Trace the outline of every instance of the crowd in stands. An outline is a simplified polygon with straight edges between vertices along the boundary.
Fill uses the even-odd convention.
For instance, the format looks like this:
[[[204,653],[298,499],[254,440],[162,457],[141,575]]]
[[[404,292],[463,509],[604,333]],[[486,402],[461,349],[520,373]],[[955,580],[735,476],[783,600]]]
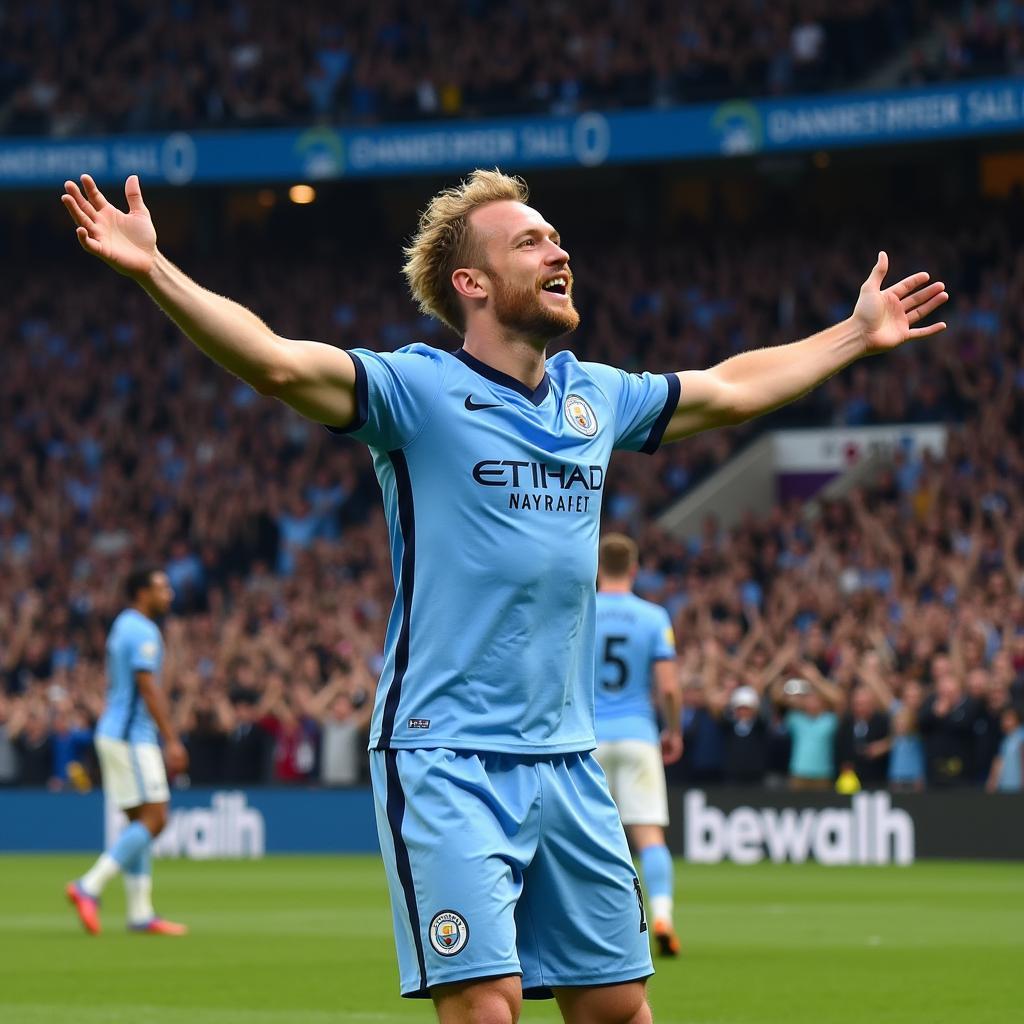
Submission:
[[[140,291],[96,265],[77,265],[55,292],[54,276],[14,270],[0,317],[5,349],[0,428],[0,783],[88,785],[91,729],[102,703],[105,630],[124,602],[120,584],[138,557],[160,558],[178,595],[165,629],[168,653],[165,678],[192,755],[192,782],[343,783],[357,779],[393,587],[383,514],[367,453],[253,392],[194,351]],[[1021,350],[1024,255],[1013,218],[1004,212],[939,231],[917,224],[890,251],[895,267],[940,267],[955,301],[945,336],[851,368],[768,423],[942,422],[951,426],[945,455],[902,458],[865,490],[809,519],[805,506],[789,503],[723,532],[711,521],[699,537],[682,541],[663,532],[653,518],[764,424],[702,435],[654,454],[615,456],[605,494],[606,525],[637,537],[643,556],[637,591],[669,609],[678,630],[687,750],[676,776],[698,782],[795,780],[794,785],[828,785],[851,769],[864,786],[1008,785],[992,767],[1024,678],[1024,356]],[[573,256],[583,325],[572,345],[583,357],[654,370],[705,366],[744,348],[792,340],[847,315],[873,254],[858,229],[838,237],[693,238],[670,248],[648,245],[585,248]],[[209,285],[247,302],[283,334],[388,350],[413,340],[450,343],[402,297],[391,253],[352,271],[291,255],[188,268]]]
[[[1024,3],[1019,0],[989,0],[983,3],[969,0],[961,5],[957,16],[941,23],[940,45],[931,52],[920,46],[913,48],[910,62],[901,79],[904,85],[923,85],[938,81],[991,77],[1020,76],[1024,69]]]
[[[318,120],[353,122],[527,113],[568,113],[595,108],[660,106],[730,97],[806,92],[852,86],[932,25],[937,11],[956,5],[897,0],[829,4],[822,0],[721,0],[715,3],[669,3],[658,0],[575,0],[571,2],[442,0],[429,4],[384,0],[371,4],[315,0],[291,6],[260,0],[94,0],[75,4],[14,0],[0,6],[0,130],[10,134],[74,134],[306,123]],[[949,62],[941,68],[960,74],[960,65]]]

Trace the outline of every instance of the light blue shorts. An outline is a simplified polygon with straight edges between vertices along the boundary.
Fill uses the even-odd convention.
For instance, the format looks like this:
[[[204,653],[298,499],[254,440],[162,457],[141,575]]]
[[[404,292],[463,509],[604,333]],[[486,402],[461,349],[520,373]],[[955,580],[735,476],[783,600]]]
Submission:
[[[371,767],[378,831],[389,885],[403,997],[428,997],[430,986],[485,977],[520,974],[526,998],[550,997],[552,987],[609,984],[645,978],[653,973],[642,895],[619,818],[599,765],[589,753],[530,756],[431,749],[372,751]]]

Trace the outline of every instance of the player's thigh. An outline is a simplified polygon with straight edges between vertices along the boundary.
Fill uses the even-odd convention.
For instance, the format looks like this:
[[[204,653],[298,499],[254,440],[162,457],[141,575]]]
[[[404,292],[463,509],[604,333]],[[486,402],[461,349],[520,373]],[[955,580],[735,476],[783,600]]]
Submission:
[[[100,736],[94,741],[100,765],[104,792],[107,799],[123,810],[136,808],[148,803],[166,802],[170,797],[159,749],[156,745],[136,745],[108,737]]]
[[[162,751],[156,743],[131,744],[131,755],[140,777],[145,804],[164,805],[169,804],[170,792]]]
[[[636,740],[621,740],[616,778],[617,782],[616,801],[623,824],[627,826],[640,825],[668,826],[669,821],[666,782],[663,763],[658,745]]]
[[[646,983],[642,980],[613,985],[555,989],[555,995],[566,1024],[650,1024],[651,1013],[646,996]]]
[[[440,1024],[514,1024],[518,1021],[522,1006],[522,990],[520,977],[515,975],[439,985],[430,990]]]
[[[371,769],[380,842],[390,890],[402,994],[422,996],[437,985],[520,973],[514,913],[522,887],[522,869],[533,854],[524,845],[524,823],[536,801],[536,774],[495,780],[481,758],[445,750],[378,751],[371,754]]]
[[[528,996],[539,990],[637,981],[653,973],[646,922],[638,881],[621,824],[602,773],[590,754],[573,754],[543,762],[544,784],[543,826],[535,857],[524,876],[524,889],[517,910],[524,993]]]
[[[593,756],[604,773],[610,793],[614,801],[618,804],[618,775],[621,762],[620,753],[621,741],[607,741],[599,744],[593,752]]]

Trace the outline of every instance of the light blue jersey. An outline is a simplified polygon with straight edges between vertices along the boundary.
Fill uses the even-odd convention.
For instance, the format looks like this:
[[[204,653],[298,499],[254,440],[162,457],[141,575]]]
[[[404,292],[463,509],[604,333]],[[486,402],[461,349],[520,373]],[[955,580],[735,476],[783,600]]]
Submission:
[[[385,666],[377,693],[370,742],[375,749],[449,748],[510,753],[569,753],[593,748],[595,587],[600,509],[607,464],[614,448],[654,452],[679,399],[677,375],[631,374],[560,352],[548,360],[544,378],[535,390],[459,351],[451,354],[418,343],[388,355],[355,350],[357,415],[347,431],[370,446],[389,525],[396,596],[387,631]]]
[[[157,624],[136,610],[128,608],[119,614],[112,625],[106,645],[107,696],[105,710],[96,727],[96,735],[137,743],[154,744],[158,742],[158,730],[136,685],[135,672],[146,671],[158,677],[163,659],[163,645],[161,633]]]
[[[1024,726],[1020,726],[1003,737],[998,754],[1001,760],[1001,769],[996,785],[997,790],[1001,792],[1020,792],[1024,787],[1024,773],[1022,767],[1024,744]]]
[[[595,686],[596,704],[596,729],[598,742],[633,740],[658,743],[658,733],[652,690],[654,661],[674,659],[676,653],[672,625],[667,612],[662,606],[645,601],[633,593],[597,593]]]

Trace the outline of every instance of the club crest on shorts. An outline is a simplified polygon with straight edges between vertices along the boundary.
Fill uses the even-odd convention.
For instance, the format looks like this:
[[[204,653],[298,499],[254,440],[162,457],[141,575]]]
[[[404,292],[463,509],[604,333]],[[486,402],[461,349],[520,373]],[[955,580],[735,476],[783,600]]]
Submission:
[[[465,946],[468,940],[469,932],[467,923],[461,915],[451,910],[446,910],[438,913],[431,920],[428,931],[431,947],[441,956],[449,957],[458,954]]]
[[[577,431],[588,437],[593,437],[596,433],[598,427],[596,416],[592,408],[586,400],[576,394],[569,394],[564,400],[564,411],[567,419]]]

